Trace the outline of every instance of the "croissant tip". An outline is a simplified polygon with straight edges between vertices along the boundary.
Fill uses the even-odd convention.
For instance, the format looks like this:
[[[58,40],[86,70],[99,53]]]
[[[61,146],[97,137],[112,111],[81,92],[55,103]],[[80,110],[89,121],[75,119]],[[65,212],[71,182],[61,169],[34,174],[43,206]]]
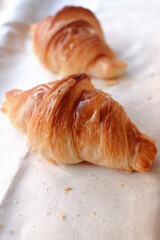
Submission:
[[[4,113],[8,113],[7,112],[10,107],[10,105],[22,91],[22,90],[17,89],[13,89],[11,90],[5,93],[7,94],[5,94],[6,98],[4,102],[3,101],[1,108],[0,106],[0,110]]]
[[[112,62],[111,63],[109,67],[110,75],[111,73],[111,78],[114,77],[118,77],[122,75],[125,71],[128,65],[128,63],[120,60],[118,59]]]
[[[5,113],[5,108],[4,110],[3,103],[1,107],[0,106],[0,111],[4,113]]]
[[[144,172],[149,170],[152,165],[152,161],[147,160],[146,158],[142,156],[143,157],[138,157],[136,164],[137,169],[136,170],[140,172]]]
[[[128,65],[128,63],[124,61],[120,60],[117,58],[115,59],[110,62],[110,66],[115,67],[113,68],[117,68],[124,69],[125,70]]]
[[[142,140],[139,147],[138,152],[137,158],[136,161],[136,170],[142,172],[148,171],[150,168],[154,160],[157,153],[157,148],[154,140],[143,134],[142,135]]]
[[[32,35],[35,30],[37,24],[35,22],[33,25],[32,23],[29,27],[31,33]]]
[[[105,56],[101,56],[93,60],[88,66],[87,72],[91,75],[95,77],[106,79],[110,79],[115,78],[120,76],[124,73],[126,68],[128,64],[126,62],[122,61],[117,58],[109,59]]]
[[[1,108],[0,106],[0,111],[5,114],[6,114],[9,108],[8,100],[5,100],[2,104]]]

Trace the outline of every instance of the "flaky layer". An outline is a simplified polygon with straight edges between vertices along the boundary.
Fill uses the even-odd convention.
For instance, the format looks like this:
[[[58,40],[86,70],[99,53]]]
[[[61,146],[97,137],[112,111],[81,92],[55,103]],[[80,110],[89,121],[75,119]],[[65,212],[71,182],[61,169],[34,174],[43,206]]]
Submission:
[[[54,82],[37,86],[27,91],[15,90],[9,91],[6,95],[6,99],[2,106],[3,112],[7,114],[13,124],[17,127],[27,132],[29,141],[35,151],[39,152],[48,160],[62,164],[75,164],[83,161],[87,161],[98,165],[103,166],[128,170],[146,171],[150,168],[157,152],[156,146],[154,140],[141,133],[128,117],[122,106],[111,98],[110,95],[94,88],[89,78],[86,74],[78,74],[69,76],[59,81]]]
[[[84,7],[67,6],[65,7],[59,11],[57,13],[54,17],[54,20],[52,21],[58,21],[70,19],[79,19],[84,20],[90,24],[98,32],[102,39],[104,38],[102,29],[99,23],[99,22],[93,13],[88,9],[82,8]]]
[[[65,7],[54,16],[52,17],[50,16],[31,26],[32,39],[33,43],[33,49],[35,54],[42,63],[47,67],[53,71],[59,73],[63,75],[74,74],[81,72],[85,72],[92,76],[102,78],[112,78],[121,75],[125,71],[127,64],[124,62],[119,60],[116,55],[109,47],[105,42],[103,36],[102,30],[98,21],[93,14],[89,10],[79,7]]]

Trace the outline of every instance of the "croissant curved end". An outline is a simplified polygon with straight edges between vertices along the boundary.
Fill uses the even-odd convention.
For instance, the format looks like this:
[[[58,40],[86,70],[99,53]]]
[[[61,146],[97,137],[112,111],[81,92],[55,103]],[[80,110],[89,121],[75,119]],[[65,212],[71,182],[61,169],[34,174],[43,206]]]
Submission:
[[[128,64],[127,63],[122,61],[117,58],[113,58],[115,59],[109,61],[106,57],[101,57],[97,59],[96,58],[93,62],[92,61],[88,67],[87,71],[89,74],[99,78],[99,77],[102,78],[106,79],[110,78],[114,78],[119,76],[123,74],[124,73],[126,68]]]
[[[33,35],[34,32],[36,28],[37,23],[36,25],[36,23],[31,25],[30,24],[30,29],[29,27],[31,35]]]
[[[6,99],[2,104],[2,105],[0,109],[3,113],[7,113],[11,105],[11,104],[17,97],[17,96],[23,91],[18,89],[15,89],[11,90],[7,92],[6,93]]]
[[[136,159],[135,166],[135,170],[142,172],[148,171],[151,166],[153,161],[154,160],[157,153],[157,148],[154,140],[144,134],[142,134],[142,139],[139,146]]]

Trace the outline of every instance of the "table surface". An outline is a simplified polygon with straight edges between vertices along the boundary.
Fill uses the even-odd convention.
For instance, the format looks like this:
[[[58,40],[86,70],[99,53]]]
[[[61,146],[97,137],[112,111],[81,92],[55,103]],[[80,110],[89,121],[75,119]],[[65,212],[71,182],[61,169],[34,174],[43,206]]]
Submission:
[[[0,177],[0,239],[15,240],[37,239],[41,240],[69,240],[73,239],[102,240],[106,239],[113,240],[136,240],[160,240],[160,175],[159,152],[157,155],[151,170],[145,173],[129,173],[125,171],[103,168],[87,163],[71,166],[59,166],[46,161],[38,154],[33,152],[25,135],[12,127],[6,116],[0,113],[0,154],[1,158]],[[79,1],[67,0],[62,1],[50,0],[42,1],[22,0],[0,1],[0,106],[4,99],[6,91],[13,88],[27,89],[38,84],[61,78],[61,76],[54,74],[41,65],[32,53],[29,31],[29,25],[48,15],[52,15],[64,5],[75,4],[90,8],[96,15],[100,21],[108,44],[116,52],[120,59],[128,62],[127,72],[117,80],[117,84],[108,86],[106,81],[99,79],[92,79],[94,85],[98,88],[111,94],[113,98],[123,105],[127,113],[140,130],[156,140],[158,151],[160,146],[160,23],[160,1],[137,1],[122,0],[108,1],[96,0],[91,2],[84,0]],[[67,194],[63,193],[66,187],[72,188]],[[66,216],[62,221],[61,215]]]

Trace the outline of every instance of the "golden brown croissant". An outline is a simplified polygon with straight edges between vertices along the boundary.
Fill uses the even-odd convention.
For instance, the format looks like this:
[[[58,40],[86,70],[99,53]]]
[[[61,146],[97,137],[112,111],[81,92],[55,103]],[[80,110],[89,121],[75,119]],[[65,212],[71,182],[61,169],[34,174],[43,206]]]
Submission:
[[[112,78],[121,75],[125,71],[127,64],[119,60],[116,55],[109,47],[104,40],[103,33],[100,25],[98,21],[94,15],[90,10],[79,7],[73,7],[69,6],[64,8],[58,12],[54,17],[50,16],[31,26],[31,30],[33,43],[33,49],[35,54],[42,63],[48,68],[55,72],[59,73],[63,75],[67,75],[81,72],[85,72],[90,75],[94,77],[103,78]]]
[[[111,98],[108,94],[94,88],[89,78],[86,74],[78,74],[66,77],[59,81],[53,82],[46,84],[39,85],[27,91],[17,90],[12,90],[6,93],[6,99],[3,104],[1,110],[6,113],[13,124],[17,127],[27,132],[29,141],[35,151],[39,152],[47,159],[62,164],[73,164],[86,161],[102,166],[130,170],[145,171],[149,169],[154,159],[157,152],[156,146],[153,140],[140,132],[127,116],[122,106]]]

